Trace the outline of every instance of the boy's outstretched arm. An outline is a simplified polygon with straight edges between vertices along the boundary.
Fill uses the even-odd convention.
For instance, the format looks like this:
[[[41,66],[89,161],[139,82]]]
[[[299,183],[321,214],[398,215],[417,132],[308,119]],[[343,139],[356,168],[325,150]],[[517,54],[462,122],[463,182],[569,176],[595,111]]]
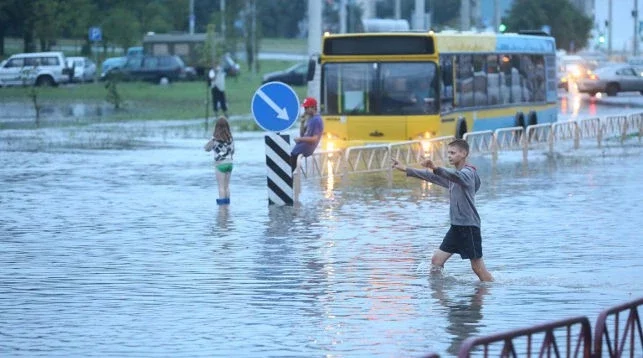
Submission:
[[[443,187],[448,188],[448,180],[440,177],[428,170],[424,170],[409,168],[400,163],[396,160],[392,159],[393,164],[393,168],[397,169],[406,173],[407,176],[418,178],[435,184]]]
[[[470,185],[474,183],[474,175],[473,170],[469,167],[465,166],[462,170],[457,170],[441,167],[435,167],[434,173],[441,178],[455,183],[465,187]]]

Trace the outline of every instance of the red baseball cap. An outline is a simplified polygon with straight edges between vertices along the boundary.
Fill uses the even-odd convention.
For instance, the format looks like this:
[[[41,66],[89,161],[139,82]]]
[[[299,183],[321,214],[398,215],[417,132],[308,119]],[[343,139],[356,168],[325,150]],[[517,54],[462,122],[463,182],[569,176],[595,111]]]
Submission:
[[[317,108],[317,100],[311,97],[306,97],[302,104],[302,105],[304,108],[313,107]]]

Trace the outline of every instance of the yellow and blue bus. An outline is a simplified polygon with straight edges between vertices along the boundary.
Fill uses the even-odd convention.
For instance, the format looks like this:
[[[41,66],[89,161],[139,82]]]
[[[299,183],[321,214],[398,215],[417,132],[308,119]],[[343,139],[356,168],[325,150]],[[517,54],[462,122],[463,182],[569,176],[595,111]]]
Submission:
[[[391,33],[325,34],[322,40],[322,51],[318,60],[321,66],[320,107],[325,126],[324,149],[335,149],[347,146],[421,139],[450,135],[461,137],[468,132],[553,122],[557,119],[556,48],[554,38],[541,34],[447,33],[419,32]]]

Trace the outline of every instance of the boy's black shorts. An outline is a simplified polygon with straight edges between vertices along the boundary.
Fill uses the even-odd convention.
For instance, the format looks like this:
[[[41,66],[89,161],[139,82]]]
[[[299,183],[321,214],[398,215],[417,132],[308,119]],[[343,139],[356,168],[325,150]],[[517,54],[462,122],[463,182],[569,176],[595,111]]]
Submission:
[[[446,234],[439,248],[443,251],[454,254],[459,253],[462,259],[477,259],[482,257],[481,236],[480,228],[475,226],[462,226],[452,225]]]

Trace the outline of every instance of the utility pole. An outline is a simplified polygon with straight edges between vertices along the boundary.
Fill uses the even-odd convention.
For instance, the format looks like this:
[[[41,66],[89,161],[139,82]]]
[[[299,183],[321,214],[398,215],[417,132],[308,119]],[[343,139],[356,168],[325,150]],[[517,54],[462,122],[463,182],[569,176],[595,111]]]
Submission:
[[[189,3],[189,32],[190,34],[194,34],[195,21],[194,8],[194,0],[190,0]]]
[[[413,29],[416,30],[426,30],[425,17],[425,1],[423,0],[415,0],[415,9],[414,14]]]
[[[347,32],[347,7],[346,0],[340,0],[339,3],[339,15],[340,29],[340,33],[343,34]]]
[[[461,31],[466,31],[470,30],[471,26],[471,13],[470,0],[461,0],[460,9],[460,15]]]
[[[395,10],[394,18],[397,20],[401,19],[401,0],[395,0],[394,5],[394,12]]]
[[[251,39],[252,43],[253,59],[254,57],[253,66],[253,73],[257,74],[258,67],[259,57],[257,45],[256,28],[256,0],[251,0],[252,4],[252,35]]]
[[[308,0],[308,17],[309,21],[308,34],[308,51],[309,57],[316,54],[319,55],[321,51],[321,43],[322,33],[321,18],[323,2],[318,0]],[[320,93],[320,70],[318,64],[315,68],[315,74],[313,80],[308,83],[307,94],[309,96],[319,99]]]
[[[494,19],[493,24],[494,32],[497,32],[501,23],[501,14],[499,0],[494,0]]]
[[[612,53],[612,30],[613,26],[612,11],[612,0],[608,0],[608,19],[607,23],[608,37],[608,47],[607,52],[608,58],[611,57]]]
[[[226,0],[220,0],[220,10],[219,8],[221,15],[221,34],[225,41],[226,35]]]
[[[633,56],[637,56],[638,54],[639,31],[638,26],[638,0],[634,0],[634,10],[632,11],[632,15],[634,19],[634,25],[633,44]]]

